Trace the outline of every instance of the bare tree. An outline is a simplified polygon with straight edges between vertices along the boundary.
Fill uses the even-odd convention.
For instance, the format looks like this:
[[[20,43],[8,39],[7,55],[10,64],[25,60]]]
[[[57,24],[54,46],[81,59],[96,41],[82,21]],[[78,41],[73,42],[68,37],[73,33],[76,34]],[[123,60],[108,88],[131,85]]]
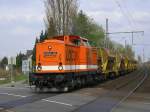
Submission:
[[[47,31],[48,31],[48,36],[61,35],[67,35],[72,34],[73,24],[73,20],[74,18],[77,14],[77,0],[47,0],[43,3],[45,4],[46,12],[46,18],[44,19]]]

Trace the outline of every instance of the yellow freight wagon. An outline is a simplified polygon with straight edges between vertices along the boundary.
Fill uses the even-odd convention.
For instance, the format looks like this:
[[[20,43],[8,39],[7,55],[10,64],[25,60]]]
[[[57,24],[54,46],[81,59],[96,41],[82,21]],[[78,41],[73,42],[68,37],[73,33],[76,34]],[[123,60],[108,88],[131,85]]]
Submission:
[[[116,59],[115,55],[112,55],[108,49],[104,48],[98,48],[98,66],[99,70],[103,76],[105,80],[106,79],[109,78],[107,77],[112,78],[116,76],[116,72],[115,68],[116,70],[115,62],[116,64]]]

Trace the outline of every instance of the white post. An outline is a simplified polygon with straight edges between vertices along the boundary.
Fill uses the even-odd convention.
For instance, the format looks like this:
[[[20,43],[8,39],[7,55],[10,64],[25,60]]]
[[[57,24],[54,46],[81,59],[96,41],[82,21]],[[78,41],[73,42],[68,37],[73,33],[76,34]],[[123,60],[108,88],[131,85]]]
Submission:
[[[13,70],[13,58],[12,56],[10,60],[11,62],[11,87],[14,87],[14,83]]]
[[[108,37],[108,18],[106,18],[106,28],[105,41],[105,47],[108,48],[109,48]]]

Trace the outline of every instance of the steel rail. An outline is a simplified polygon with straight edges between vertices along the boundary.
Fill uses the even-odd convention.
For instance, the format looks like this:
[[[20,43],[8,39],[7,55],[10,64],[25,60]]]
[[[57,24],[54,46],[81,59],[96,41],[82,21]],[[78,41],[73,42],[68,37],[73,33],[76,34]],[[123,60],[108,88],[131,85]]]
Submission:
[[[124,97],[112,108],[110,112],[112,112],[120,105],[129,97],[143,84],[146,79],[147,79],[148,75],[146,72],[142,80],[138,83],[134,89],[133,89]]]
[[[80,112],[80,109],[85,107],[85,106],[89,105],[95,102],[98,99],[103,97],[108,97],[111,96],[111,94],[113,94],[116,90],[119,90],[125,86],[126,86],[132,83],[136,79],[137,80],[137,78],[140,77],[142,72],[144,72],[144,70],[141,70],[140,72],[139,71],[136,77],[135,77],[124,83],[123,83],[118,86],[112,89],[111,92],[109,91],[103,94],[104,94],[97,97],[97,98],[89,102],[87,104],[83,105],[76,109],[70,112]],[[112,108],[109,109],[112,110],[112,108],[114,108],[114,106]],[[140,84],[138,83],[138,85]],[[131,74],[132,75],[132,74]],[[145,76],[144,76],[145,77]],[[145,78],[144,78],[145,79]],[[133,90],[132,90],[133,91]],[[130,93],[131,94],[131,93]],[[123,98],[124,99],[124,98]],[[118,103],[117,104],[118,104]],[[81,111],[82,112],[82,111]],[[94,112],[94,111],[93,112]]]

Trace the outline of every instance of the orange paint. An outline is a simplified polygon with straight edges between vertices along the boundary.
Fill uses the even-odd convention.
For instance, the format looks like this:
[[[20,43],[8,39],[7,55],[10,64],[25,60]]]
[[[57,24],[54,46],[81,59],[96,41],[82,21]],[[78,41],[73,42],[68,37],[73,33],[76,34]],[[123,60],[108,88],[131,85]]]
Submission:
[[[94,71],[97,70],[97,53],[96,48],[91,47],[88,43],[88,40],[84,38],[82,38],[78,36],[57,36],[59,37],[54,37],[51,39],[45,40],[44,42],[38,43],[36,45],[36,68],[41,65],[41,69],[39,70],[36,69],[36,72],[39,73],[48,73],[52,72],[56,73],[73,72],[90,71]]]

